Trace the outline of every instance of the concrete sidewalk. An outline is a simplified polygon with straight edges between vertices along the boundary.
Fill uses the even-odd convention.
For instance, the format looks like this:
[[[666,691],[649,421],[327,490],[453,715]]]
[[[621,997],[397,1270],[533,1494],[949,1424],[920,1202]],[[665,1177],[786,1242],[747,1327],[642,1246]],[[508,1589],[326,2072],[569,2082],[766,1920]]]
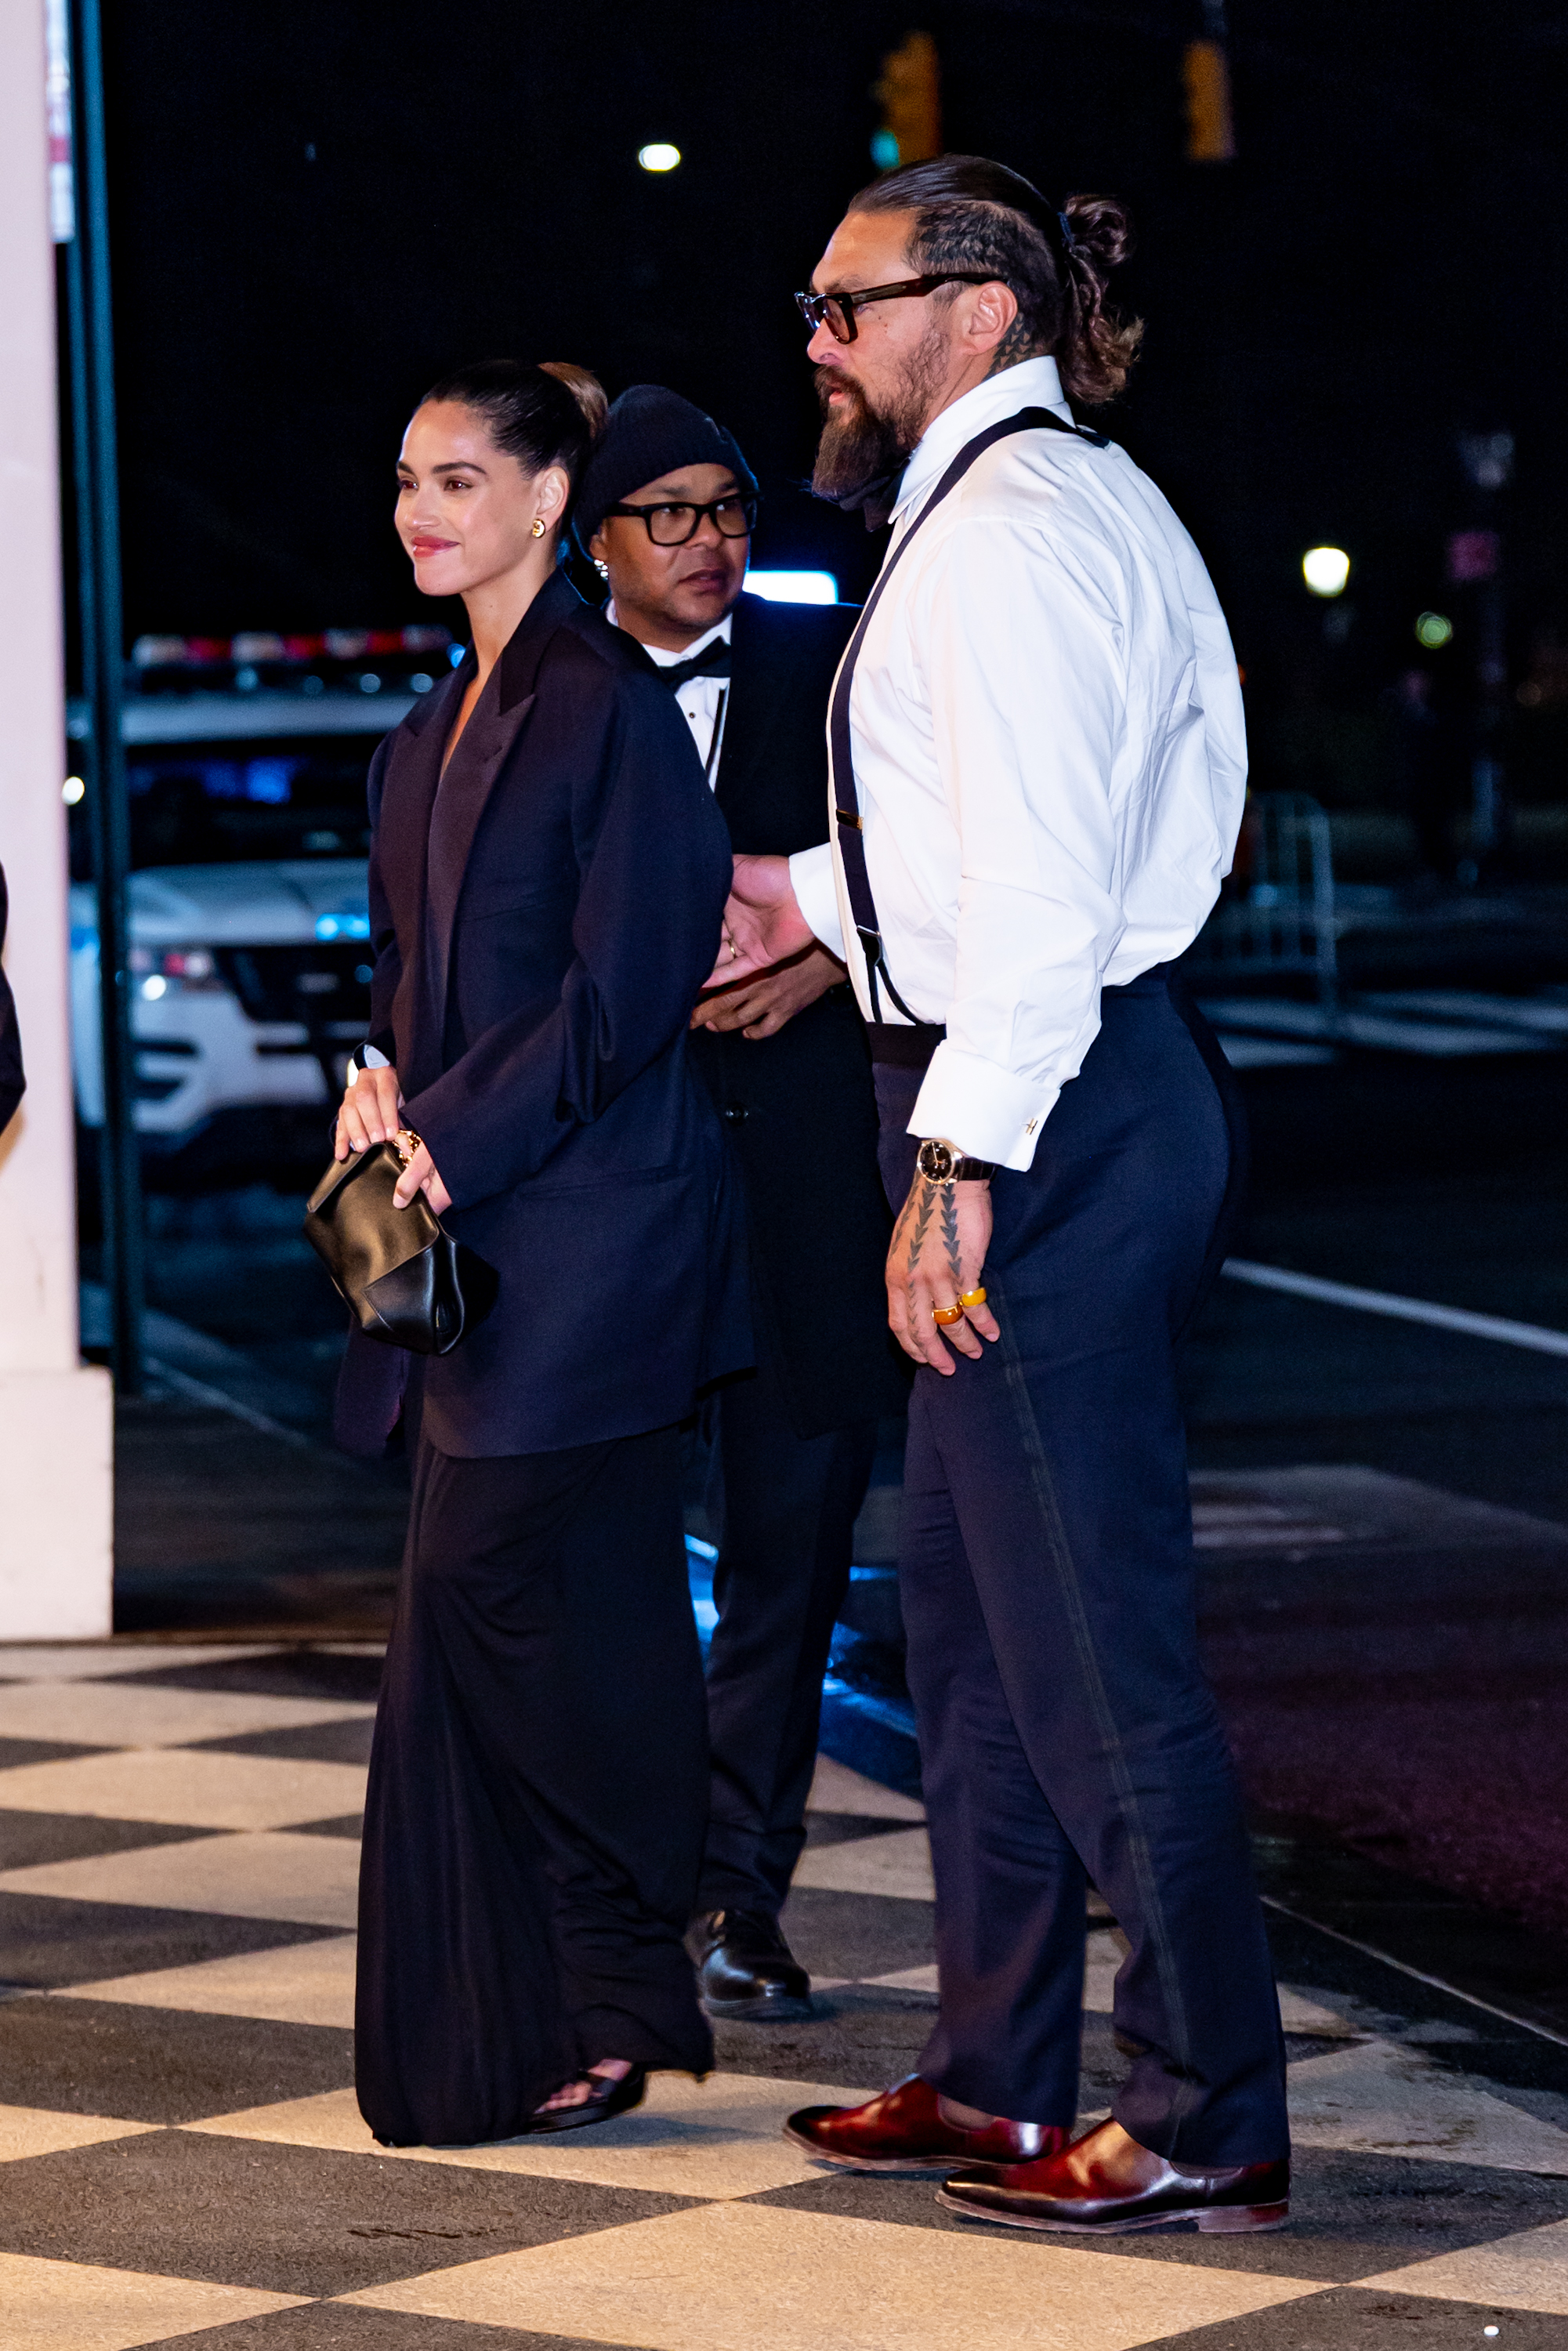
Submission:
[[[379,2151],[353,2105],[350,2030],[357,1826],[380,1657],[374,1642],[116,1645],[0,1653],[0,2292],[6,2351],[116,2351],[174,2342],[222,2351],[352,2346],[355,2351],[559,2351],[591,2343],[654,2351],[1120,2351],[1152,2344],[1244,2351],[1347,2351],[1398,2340],[1547,2351],[1568,2319],[1568,2047],[1275,1913],[1298,2150],[1295,2218],[1283,2234],[1218,2240],[1178,2231],[1080,2244],[968,2226],[936,2211],[930,2182],[832,2176],[803,2160],[778,2134],[791,2105],[878,2088],[913,2066],[934,2009],[929,1864],[917,1802],[837,1761],[822,1764],[789,1931],[819,1983],[818,2017],[805,2025],[721,2027],[719,2069],[706,2084],[659,2076],[642,2111],[580,2137],[469,2150]],[[1085,2110],[1102,2109],[1121,2070],[1109,2026],[1116,1928],[1093,1919],[1084,2009]]]

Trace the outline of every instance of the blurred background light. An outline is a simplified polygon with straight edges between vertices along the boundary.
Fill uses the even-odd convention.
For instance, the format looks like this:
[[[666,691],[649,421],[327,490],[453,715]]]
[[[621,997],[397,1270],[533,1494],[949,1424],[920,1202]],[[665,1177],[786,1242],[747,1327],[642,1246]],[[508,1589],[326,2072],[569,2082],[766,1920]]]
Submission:
[[[67,805],[73,806],[80,802],[85,795],[86,786],[82,778],[69,775],[64,781],[62,789],[62,799]]]
[[[1445,615],[1430,611],[1425,611],[1419,614],[1415,625],[1415,633],[1420,644],[1429,649],[1437,649],[1448,643],[1454,633],[1452,622]]]
[[[638,152],[638,162],[644,171],[654,173],[664,173],[674,170],[682,161],[680,150],[675,145],[666,142],[652,142],[642,147]]]
[[[1302,558],[1301,568],[1305,585],[1313,595],[1325,598],[1336,597],[1343,592],[1347,583],[1351,566],[1349,555],[1343,549],[1330,546],[1310,549]]]
[[[744,583],[748,590],[768,600],[784,602],[832,605],[838,602],[838,583],[834,574],[820,570],[750,569]]]

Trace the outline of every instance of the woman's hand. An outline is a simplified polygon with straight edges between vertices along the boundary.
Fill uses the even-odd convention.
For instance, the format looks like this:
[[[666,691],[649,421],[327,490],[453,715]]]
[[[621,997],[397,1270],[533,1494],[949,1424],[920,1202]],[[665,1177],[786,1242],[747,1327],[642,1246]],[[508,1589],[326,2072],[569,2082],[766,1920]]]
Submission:
[[[778,1032],[789,1019],[845,977],[844,967],[827,949],[815,943],[779,966],[705,997],[694,1009],[690,1024],[693,1029],[706,1027],[720,1032],[739,1030],[748,1039],[767,1038]]]
[[[439,1217],[452,1206],[451,1196],[438,1175],[427,1147],[422,1143],[404,1168],[394,1189],[394,1205],[400,1208],[407,1207],[419,1192],[423,1192],[433,1211]]]
[[[392,1139],[401,1127],[402,1095],[395,1069],[385,1065],[359,1071],[353,1084],[346,1090],[339,1113],[334,1153],[340,1161],[377,1143]]]
[[[946,1310],[980,1287],[992,1227],[989,1185],[984,1181],[937,1183],[917,1173],[894,1229],[886,1265],[890,1327],[907,1355],[949,1377],[957,1369],[944,1340],[974,1360],[982,1354],[981,1338],[993,1342],[1000,1337],[999,1326],[985,1303],[971,1306],[957,1322],[939,1326],[933,1319],[934,1308]]]

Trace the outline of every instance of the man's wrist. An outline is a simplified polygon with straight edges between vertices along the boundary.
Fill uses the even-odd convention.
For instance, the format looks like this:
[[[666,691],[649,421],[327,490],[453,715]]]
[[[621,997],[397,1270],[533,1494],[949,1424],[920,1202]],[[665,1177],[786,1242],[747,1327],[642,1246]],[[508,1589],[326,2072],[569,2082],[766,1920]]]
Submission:
[[[920,1143],[916,1156],[917,1171],[926,1181],[939,1183],[975,1181],[988,1183],[997,1171],[997,1163],[965,1155],[953,1142],[944,1137],[927,1137]]]

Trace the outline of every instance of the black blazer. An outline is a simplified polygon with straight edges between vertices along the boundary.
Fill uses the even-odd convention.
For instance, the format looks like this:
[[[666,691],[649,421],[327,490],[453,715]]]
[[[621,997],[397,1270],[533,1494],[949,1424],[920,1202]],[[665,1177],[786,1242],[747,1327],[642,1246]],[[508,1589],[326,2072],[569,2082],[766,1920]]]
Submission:
[[[905,1361],[888,1331],[883,1268],[892,1223],[876,1162],[877,1115],[863,1022],[847,983],[830,991],[768,1040],[695,1031],[695,1058],[732,1135],[742,1172],[752,1249],[754,1311],[780,1374],[797,1431],[806,1437],[904,1408]],[[716,792],[737,852],[792,853],[828,839],[826,723],[831,684],[859,612],[854,607],[786,607],[744,593],[734,609],[730,697]]]
[[[498,712],[472,717],[446,872],[426,873],[432,813],[449,725],[474,670],[473,656],[387,738],[371,767],[370,904],[375,956],[370,1039],[398,1068],[408,1124],[424,1139],[455,1205],[444,1221],[501,1274],[493,1314],[455,1353],[423,1366],[423,1429],[442,1452],[467,1458],[549,1450],[649,1430],[684,1416],[704,1381],[752,1360],[722,1134],[685,1051],[688,1009],[716,955],[730,870],[729,844],[680,712],[635,650],[557,574],[538,595],[500,658]],[[354,1353],[361,1359],[392,1353],[361,1341]],[[432,905],[452,908],[448,930]]]
[[[5,1129],[19,1104],[26,1089],[19,1035],[13,995],[5,973],[0,970],[0,1134]],[[4,947],[8,913],[8,903],[4,871],[0,868],[0,950]]]

